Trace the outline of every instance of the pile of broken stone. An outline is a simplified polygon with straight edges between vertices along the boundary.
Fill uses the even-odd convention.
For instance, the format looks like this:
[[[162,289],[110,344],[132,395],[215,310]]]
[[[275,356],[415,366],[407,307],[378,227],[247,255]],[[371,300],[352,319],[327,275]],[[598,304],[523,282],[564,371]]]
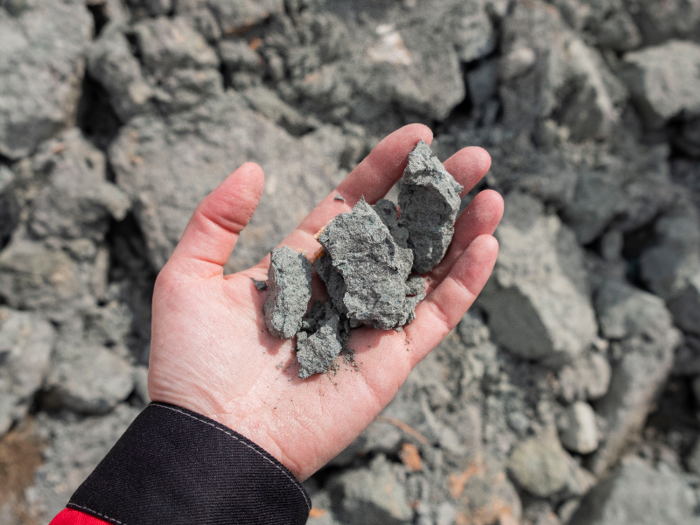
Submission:
[[[371,207],[362,197],[350,213],[340,213],[315,236],[323,248],[314,255],[314,269],[325,283],[330,299],[324,303],[317,301],[310,312],[306,314],[311,295],[311,264],[305,255],[288,247],[275,248],[271,253],[267,287],[270,292],[264,306],[265,322],[271,334],[279,338],[288,339],[296,335],[296,353],[300,364],[299,377],[303,379],[330,370],[337,355],[351,353],[348,343],[351,329],[364,325],[384,330],[399,330],[415,318],[415,307],[425,296],[425,281],[419,274],[426,274],[444,258],[454,233],[454,225],[461,202],[460,194],[463,189],[445,169],[424,141],[420,141],[410,155],[400,183],[399,199],[400,215],[394,202],[383,198]],[[412,270],[418,275],[408,277]]]
[[[310,525],[396,524],[605,525],[632,523],[695,523],[700,491],[700,139],[700,2],[696,0],[418,0],[0,0],[0,523],[48,522],[147,402],[146,377],[150,336],[150,299],[156,274],[166,262],[198,202],[244,161],[257,161],[265,171],[266,187],[254,217],[241,236],[225,271],[238,272],[256,264],[335,187],[380,139],[406,122],[429,122],[436,135],[430,147],[444,160],[466,144],[484,147],[494,159],[485,181],[462,199],[461,210],[486,186],[505,195],[505,215],[496,233],[501,249],[492,280],[457,328],[415,368],[392,403],[346,451],[306,483],[316,507]]]

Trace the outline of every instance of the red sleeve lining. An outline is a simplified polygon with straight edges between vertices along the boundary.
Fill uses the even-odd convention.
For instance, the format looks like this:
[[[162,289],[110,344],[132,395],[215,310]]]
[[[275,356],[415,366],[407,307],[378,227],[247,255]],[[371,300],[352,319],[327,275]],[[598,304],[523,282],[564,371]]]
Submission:
[[[74,509],[67,508],[60,512],[52,521],[49,525],[106,525],[109,523]]]

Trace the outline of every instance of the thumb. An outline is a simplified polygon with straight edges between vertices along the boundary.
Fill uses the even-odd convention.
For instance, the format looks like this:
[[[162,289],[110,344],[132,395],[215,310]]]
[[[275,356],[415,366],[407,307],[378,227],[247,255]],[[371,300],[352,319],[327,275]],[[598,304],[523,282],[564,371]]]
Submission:
[[[167,269],[174,269],[191,277],[204,278],[212,277],[223,273],[223,267],[229,258],[241,232],[251,219],[261,197],[264,185],[264,177],[262,169],[257,164],[250,162],[244,164],[225,179],[221,184],[199,203],[170,259],[166,265]]]

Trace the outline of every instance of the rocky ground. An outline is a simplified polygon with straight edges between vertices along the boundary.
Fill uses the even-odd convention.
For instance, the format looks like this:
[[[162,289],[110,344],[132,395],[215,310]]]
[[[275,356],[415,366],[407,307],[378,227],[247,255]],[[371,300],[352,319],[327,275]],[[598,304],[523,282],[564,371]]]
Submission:
[[[248,266],[272,248],[384,135],[404,123],[422,121],[436,130],[433,148],[442,160],[464,145],[481,145],[491,153],[494,165],[482,185],[504,193],[507,213],[497,233],[502,253],[483,296],[446,340],[416,368],[393,402],[346,451],[306,483],[315,504],[310,524],[543,525],[700,524],[700,420],[700,117],[700,0],[571,0],[355,0],[0,0],[0,525],[47,523],[145,404],[152,285],[197,202],[244,160],[260,162],[268,176],[263,201],[228,265],[231,272]]]

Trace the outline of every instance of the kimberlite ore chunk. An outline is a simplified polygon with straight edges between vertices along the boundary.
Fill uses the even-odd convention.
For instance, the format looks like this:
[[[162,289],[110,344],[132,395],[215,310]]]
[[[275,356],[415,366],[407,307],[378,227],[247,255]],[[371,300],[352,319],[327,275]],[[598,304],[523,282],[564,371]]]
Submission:
[[[268,284],[269,294],[264,306],[264,315],[266,324],[270,333],[276,337],[286,339],[293,337],[300,328],[302,319],[306,311],[311,295],[311,263],[300,253],[295,251],[288,247],[280,247],[272,251],[270,266],[268,270]]]
[[[428,272],[442,260],[451,241],[454,231],[454,225],[461,203],[460,194],[463,188],[446,170],[442,164],[432,153],[431,148],[422,140],[409,155],[408,164],[400,181],[399,204],[401,211],[399,226],[408,229],[408,246],[413,252],[413,269],[420,274]]]
[[[299,377],[304,379],[314,374],[322,373],[330,368],[334,360],[340,353],[343,348],[338,332],[340,319],[338,315],[334,315],[329,320],[325,321],[321,328],[309,337],[305,337],[306,332],[300,332],[297,337],[297,355],[300,365]]]
[[[352,326],[367,325],[382,329],[389,329],[405,324],[414,310],[406,298],[406,280],[411,270],[413,259],[411,251],[398,246],[386,226],[371,206],[362,199],[350,213],[338,214],[317,237],[329,259],[322,257],[316,263],[317,272],[326,283],[334,306],[348,317]]]

